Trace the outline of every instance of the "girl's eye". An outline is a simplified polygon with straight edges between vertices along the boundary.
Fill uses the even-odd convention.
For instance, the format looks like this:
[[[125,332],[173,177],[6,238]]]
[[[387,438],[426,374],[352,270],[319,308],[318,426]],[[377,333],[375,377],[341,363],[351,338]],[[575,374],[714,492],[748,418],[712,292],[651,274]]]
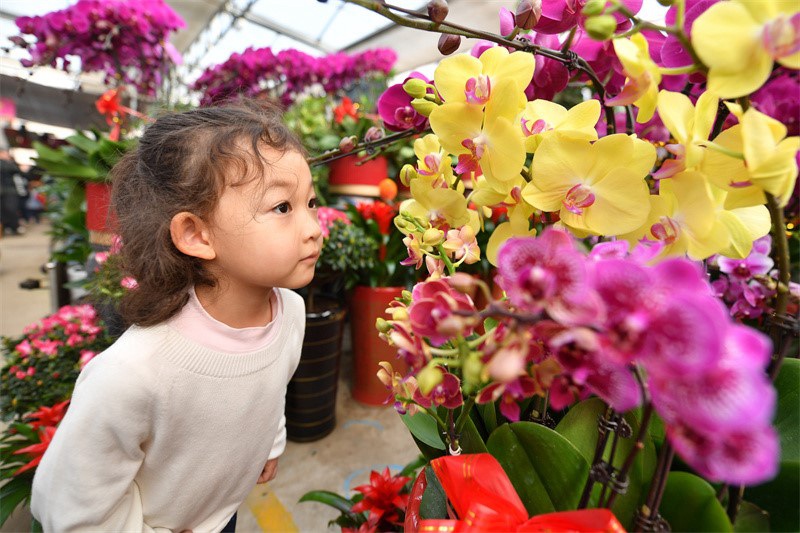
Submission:
[[[319,206],[318,200],[317,198],[313,198],[309,201],[308,206],[309,208],[314,209],[318,208]]]
[[[291,210],[291,205],[287,202],[285,202],[280,204],[274,208],[274,211],[279,213],[282,214],[286,214],[290,212]]]

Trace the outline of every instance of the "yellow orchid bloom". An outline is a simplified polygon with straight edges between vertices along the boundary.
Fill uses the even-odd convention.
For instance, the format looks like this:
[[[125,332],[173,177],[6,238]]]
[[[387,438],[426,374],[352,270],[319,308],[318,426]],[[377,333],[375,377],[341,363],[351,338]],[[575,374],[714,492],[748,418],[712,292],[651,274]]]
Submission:
[[[661,74],[659,68],[651,58],[647,41],[643,35],[636,33],[628,39],[614,39],[613,43],[615,52],[623,66],[624,72],[627,77],[625,85],[619,95],[605,101],[610,105],[624,105],[633,104],[638,107],[637,122],[644,123],[652,118],[657,104],[658,94],[658,86],[661,81]]]
[[[752,108],[744,112],[736,105],[728,105],[741,123],[724,131],[711,142],[700,169],[715,185],[727,191],[725,209],[759,205],[765,203],[764,191],[771,193],[777,200],[780,206],[785,206],[791,197],[798,174],[798,169],[795,156],[800,147],[800,137],[786,137],[787,129],[782,123]]]
[[[477,213],[468,209],[466,199],[463,193],[449,188],[435,187],[425,180],[416,179],[411,182],[410,187],[413,198],[401,203],[400,212],[407,213],[422,223],[434,227],[438,227],[444,224],[452,228],[472,224],[476,232],[480,226],[477,222]],[[403,233],[409,233],[408,228]]]
[[[717,219],[715,199],[704,176],[698,172],[684,172],[677,175],[671,180],[662,181],[659,194],[650,196],[650,214],[644,225],[635,231],[620,237],[627,240],[633,245],[643,239],[662,242],[665,246],[659,257],[687,255],[694,260],[701,260],[728,248],[730,243],[730,235],[726,225]]]
[[[576,138],[593,141],[599,137],[595,128],[602,110],[598,100],[589,100],[578,104],[568,110],[562,106],[553,102],[541,99],[528,102],[520,118],[520,123],[525,139],[525,147],[527,152],[531,153],[535,152],[543,137],[551,131],[558,131]]]
[[[543,139],[535,155],[531,168],[532,180],[522,192],[522,196],[532,207],[549,212],[558,211],[563,224],[574,231],[609,236],[631,232],[643,224],[649,213],[649,190],[644,178],[648,175],[656,159],[656,149],[650,144],[631,136],[619,134],[604,137],[593,143],[554,132]]]
[[[478,59],[468,54],[461,54],[443,59],[434,72],[435,85],[445,103],[465,103],[482,107],[491,101],[518,108],[524,107],[526,100],[523,92],[531,80],[534,72],[535,62],[533,55],[525,52],[510,53],[503,47],[497,46],[485,50]],[[511,83],[514,87],[512,100],[503,100],[509,96],[498,94],[497,89],[500,83]]]
[[[440,185],[437,181],[440,176],[446,186],[452,186],[454,179],[451,159],[446,150],[442,149],[438,137],[432,134],[429,134],[421,138],[416,139],[413,146],[415,154],[418,158],[417,165],[417,171],[418,175],[423,176],[431,181],[436,185]]]
[[[525,162],[526,154],[522,132],[511,123],[521,109],[516,109],[511,118],[505,116],[501,106],[487,105],[485,114],[480,107],[465,103],[445,103],[432,111],[430,117],[431,128],[438,137],[443,148],[449,153],[458,155],[459,162],[455,169],[458,174],[483,173],[489,180],[508,181],[519,175]],[[500,102],[516,98],[518,92],[512,83],[500,83],[495,92]]]
[[[723,98],[735,98],[753,93],[767,81],[775,61],[788,68],[800,69],[800,29],[796,23],[800,10],[800,4],[795,0],[730,0],[712,5],[694,21],[691,38],[694,49],[705,65],[709,67],[707,88]]]
[[[713,93],[707,91],[700,96],[695,107],[687,96],[681,93],[662,90],[658,96],[658,112],[661,119],[677,143],[665,147],[678,158],[666,160],[658,172],[652,175],[657,179],[664,179],[684,170],[691,169],[700,163],[705,152],[703,144],[707,141],[712,129],[715,118],[719,100]]]
[[[715,215],[721,223],[725,225],[730,237],[728,247],[718,253],[733,258],[746,258],[751,251],[753,242],[768,233],[771,228],[771,220],[768,209],[763,205],[736,208],[730,209],[726,208],[728,193],[722,189],[712,186],[710,189],[714,198],[716,208]]]

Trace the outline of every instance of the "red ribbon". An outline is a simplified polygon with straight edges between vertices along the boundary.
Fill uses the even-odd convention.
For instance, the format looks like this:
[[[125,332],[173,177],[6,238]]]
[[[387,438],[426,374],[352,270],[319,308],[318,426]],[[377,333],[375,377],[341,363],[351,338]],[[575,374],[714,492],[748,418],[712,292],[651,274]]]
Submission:
[[[424,532],[456,532],[471,531],[494,532],[587,532],[625,533],[624,529],[610,510],[604,509],[593,509],[550,513],[528,518],[528,513],[503,469],[492,455],[484,453],[458,456],[447,456],[432,460],[431,465],[459,519],[420,520],[415,531]],[[417,525],[416,520],[409,520],[409,514],[414,515],[413,510],[408,510],[405,527]]]
[[[95,103],[97,110],[104,115],[108,124],[112,129],[109,135],[110,140],[115,141],[119,140],[122,121],[127,113],[128,114],[147,120],[151,120],[149,117],[121,104],[120,98],[119,94],[122,88],[115,88],[107,91],[98,98]]]

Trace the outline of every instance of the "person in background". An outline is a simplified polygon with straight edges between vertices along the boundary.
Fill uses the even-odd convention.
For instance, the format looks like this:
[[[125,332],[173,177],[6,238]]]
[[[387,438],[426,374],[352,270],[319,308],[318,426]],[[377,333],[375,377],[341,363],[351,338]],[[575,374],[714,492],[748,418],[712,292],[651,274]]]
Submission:
[[[19,206],[19,202],[17,189],[14,176],[20,173],[20,170],[12,158],[8,149],[0,147],[0,235],[20,235]]]
[[[38,468],[33,481],[31,510],[46,531],[184,531],[205,532],[234,531],[235,512],[255,485],[273,479],[286,439],[284,410],[286,387],[299,362],[305,327],[303,298],[291,290],[310,283],[321,248],[316,196],[302,146],[286,126],[277,107],[244,101],[222,107],[204,108],[162,117],[146,129],[136,148],[112,168],[113,204],[118,219],[125,273],[138,281],[122,300],[121,313],[132,326],[107,350],[92,360],[79,375],[70,406]]]
[[[25,208],[29,223],[31,222],[40,223],[41,215],[45,207],[46,198],[42,184],[42,182],[36,178],[35,178],[29,182],[29,193]]]

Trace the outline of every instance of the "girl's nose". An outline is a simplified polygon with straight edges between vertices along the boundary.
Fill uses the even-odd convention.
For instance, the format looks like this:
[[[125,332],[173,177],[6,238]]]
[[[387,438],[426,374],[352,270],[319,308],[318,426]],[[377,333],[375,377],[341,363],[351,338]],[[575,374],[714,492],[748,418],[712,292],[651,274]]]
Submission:
[[[308,215],[306,231],[306,238],[313,240],[318,240],[321,236],[321,229],[316,210],[308,209]]]

